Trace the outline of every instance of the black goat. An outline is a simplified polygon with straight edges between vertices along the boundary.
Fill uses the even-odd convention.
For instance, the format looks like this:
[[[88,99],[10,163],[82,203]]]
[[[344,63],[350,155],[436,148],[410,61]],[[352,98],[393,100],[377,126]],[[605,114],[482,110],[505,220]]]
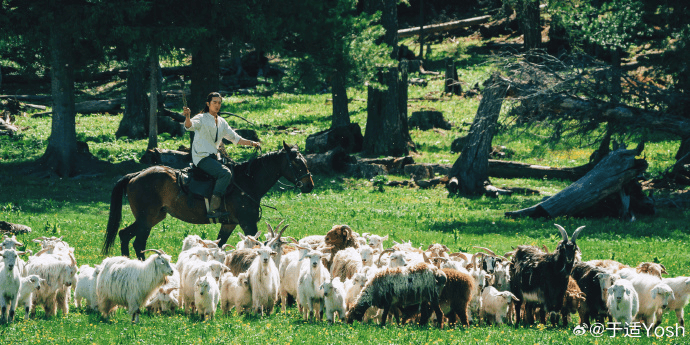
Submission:
[[[516,325],[520,324],[522,302],[526,303],[526,319],[530,324],[534,319],[533,315],[529,315],[534,306],[541,304],[542,312],[552,313],[551,318],[552,324],[555,320],[556,314],[562,309],[563,299],[568,286],[568,281],[573,265],[577,249],[576,239],[584,226],[577,228],[569,241],[568,234],[562,226],[555,224],[563,238],[554,253],[545,253],[533,246],[519,246],[512,258],[510,270],[510,291],[516,296],[519,301],[515,302],[516,318]]]
[[[596,276],[601,273],[607,273],[604,269],[600,267],[593,266],[583,262],[578,262],[573,267],[571,274],[572,278],[576,281],[582,292],[586,294],[585,302],[580,304],[578,311],[580,318],[580,322],[590,326],[590,318],[595,319],[602,324],[606,316],[608,316],[608,309],[606,303],[603,297],[600,279]]]

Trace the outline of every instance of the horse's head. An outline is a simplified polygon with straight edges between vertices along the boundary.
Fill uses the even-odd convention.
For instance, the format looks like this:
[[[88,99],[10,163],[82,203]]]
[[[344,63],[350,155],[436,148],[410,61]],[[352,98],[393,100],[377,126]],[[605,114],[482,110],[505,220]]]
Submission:
[[[308,193],[312,191],[314,187],[312,176],[308,169],[306,160],[299,151],[298,146],[290,146],[283,142],[283,150],[286,157],[285,162],[282,166],[281,170],[282,176],[289,180],[304,193]]]

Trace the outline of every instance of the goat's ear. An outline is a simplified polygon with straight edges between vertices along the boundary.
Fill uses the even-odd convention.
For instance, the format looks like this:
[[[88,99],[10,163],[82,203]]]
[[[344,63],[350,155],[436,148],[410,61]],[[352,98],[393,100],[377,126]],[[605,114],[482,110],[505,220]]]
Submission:
[[[668,274],[668,272],[666,270],[665,266],[662,264],[659,265],[663,268],[662,269],[661,273],[664,274]]]
[[[383,241],[387,240],[389,236],[387,235],[383,237],[382,240]]]
[[[626,289],[625,291],[626,295],[630,295],[631,292],[630,289]]]
[[[651,295],[652,299],[655,299],[658,293],[658,287],[657,287],[653,289],[652,288]]]
[[[686,285],[690,285],[690,279],[689,277],[686,281]]]
[[[273,251],[270,253],[270,256],[274,256],[277,255],[277,252]]]

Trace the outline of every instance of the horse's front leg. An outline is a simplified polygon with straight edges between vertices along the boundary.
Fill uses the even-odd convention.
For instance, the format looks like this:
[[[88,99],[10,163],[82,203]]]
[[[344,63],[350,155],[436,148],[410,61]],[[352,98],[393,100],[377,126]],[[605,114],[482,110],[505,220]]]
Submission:
[[[232,234],[237,225],[238,224],[222,224],[217,237],[217,240],[220,240],[218,244],[218,246],[222,248],[222,247],[227,241]]]

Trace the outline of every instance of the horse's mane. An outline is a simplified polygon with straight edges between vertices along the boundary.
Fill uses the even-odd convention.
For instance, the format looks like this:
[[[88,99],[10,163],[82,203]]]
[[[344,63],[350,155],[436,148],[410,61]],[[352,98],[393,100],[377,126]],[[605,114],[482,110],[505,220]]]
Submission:
[[[280,149],[280,150],[269,152],[253,158],[246,161],[240,162],[233,162],[234,168],[238,172],[242,171],[243,172],[251,168],[254,162],[275,157],[285,152],[284,149]]]

